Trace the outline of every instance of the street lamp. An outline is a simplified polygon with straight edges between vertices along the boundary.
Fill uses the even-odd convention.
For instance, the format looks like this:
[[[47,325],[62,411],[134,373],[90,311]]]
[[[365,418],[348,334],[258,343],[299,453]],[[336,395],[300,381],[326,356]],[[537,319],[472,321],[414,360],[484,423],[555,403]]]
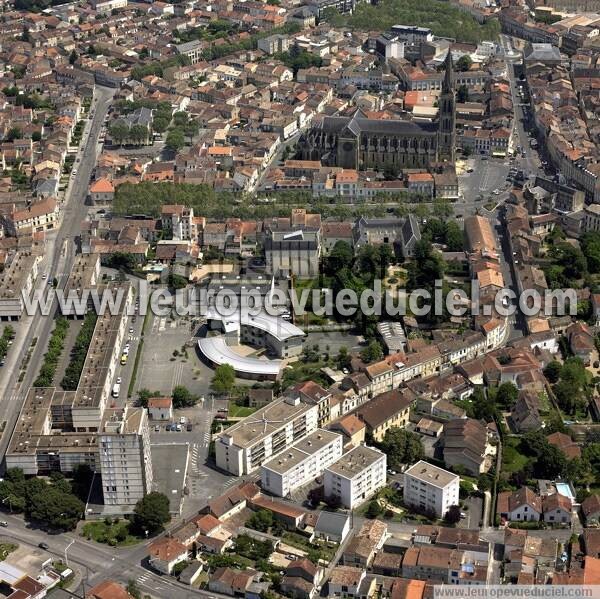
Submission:
[[[65,548],[64,552],[65,556],[65,563],[67,567],[69,566],[68,557],[67,553],[69,548],[75,543],[75,540],[72,540]]]

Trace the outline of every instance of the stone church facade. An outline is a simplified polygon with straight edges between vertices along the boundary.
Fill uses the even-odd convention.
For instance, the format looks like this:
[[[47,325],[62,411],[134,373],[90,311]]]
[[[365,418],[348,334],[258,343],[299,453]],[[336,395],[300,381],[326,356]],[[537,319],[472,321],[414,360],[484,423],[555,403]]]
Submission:
[[[455,136],[455,108],[456,104],[451,54],[449,53],[445,63],[446,71],[439,102],[439,117],[436,123],[426,123],[396,119],[392,120],[370,119],[359,109],[350,117],[326,116],[313,126],[302,138],[299,145],[301,158],[305,160],[320,160],[325,165],[359,170],[372,169],[380,170],[391,169],[398,171],[417,168],[425,169],[435,163],[454,160]]]

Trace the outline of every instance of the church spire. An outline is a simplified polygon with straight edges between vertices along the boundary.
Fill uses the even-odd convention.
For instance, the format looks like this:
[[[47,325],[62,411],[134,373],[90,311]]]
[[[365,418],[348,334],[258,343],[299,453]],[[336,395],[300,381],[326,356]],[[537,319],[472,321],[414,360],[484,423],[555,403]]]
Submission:
[[[443,83],[442,91],[447,93],[454,91],[454,73],[452,55],[449,48],[445,60],[445,75]]]

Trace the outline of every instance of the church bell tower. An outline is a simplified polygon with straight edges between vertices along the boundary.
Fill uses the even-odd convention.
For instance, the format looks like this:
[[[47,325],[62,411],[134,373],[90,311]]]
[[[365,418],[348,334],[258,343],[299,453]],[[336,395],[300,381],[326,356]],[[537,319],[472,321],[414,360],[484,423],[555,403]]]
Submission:
[[[439,120],[438,139],[439,159],[454,162],[456,137],[455,132],[455,117],[456,101],[454,79],[453,63],[450,50],[448,50],[447,56],[445,62],[445,74],[442,86],[442,91],[439,102]]]

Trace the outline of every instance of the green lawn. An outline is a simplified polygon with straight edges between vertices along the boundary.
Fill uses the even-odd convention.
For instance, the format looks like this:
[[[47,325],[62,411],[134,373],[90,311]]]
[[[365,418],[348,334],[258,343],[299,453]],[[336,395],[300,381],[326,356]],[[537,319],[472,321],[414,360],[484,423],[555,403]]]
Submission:
[[[18,545],[13,543],[0,543],[0,561],[4,561],[10,553],[14,552],[18,547]]]
[[[90,540],[114,546],[127,546],[139,543],[142,539],[134,535],[130,534],[130,521],[123,519],[120,520],[116,519],[109,524],[105,520],[89,522],[84,525],[81,535]]]
[[[335,555],[337,547],[336,545],[329,543],[310,543],[308,539],[302,535],[298,533],[287,531],[282,537],[283,542],[298,549],[306,551],[309,558],[316,563],[316,560],[321,559],[330,562]]]
[[[508,437],[505,442],[502,451],[502,472],[509,474],[520,470],[524,467],[528,460],[528,458],[520,452],[519,444],[519,439],[512,437]]]
[[[255,412],[257,408],[244,406],[240,406],[230,401],[229,406],[228,416],[232,418],[239,417],[245,417]]]

